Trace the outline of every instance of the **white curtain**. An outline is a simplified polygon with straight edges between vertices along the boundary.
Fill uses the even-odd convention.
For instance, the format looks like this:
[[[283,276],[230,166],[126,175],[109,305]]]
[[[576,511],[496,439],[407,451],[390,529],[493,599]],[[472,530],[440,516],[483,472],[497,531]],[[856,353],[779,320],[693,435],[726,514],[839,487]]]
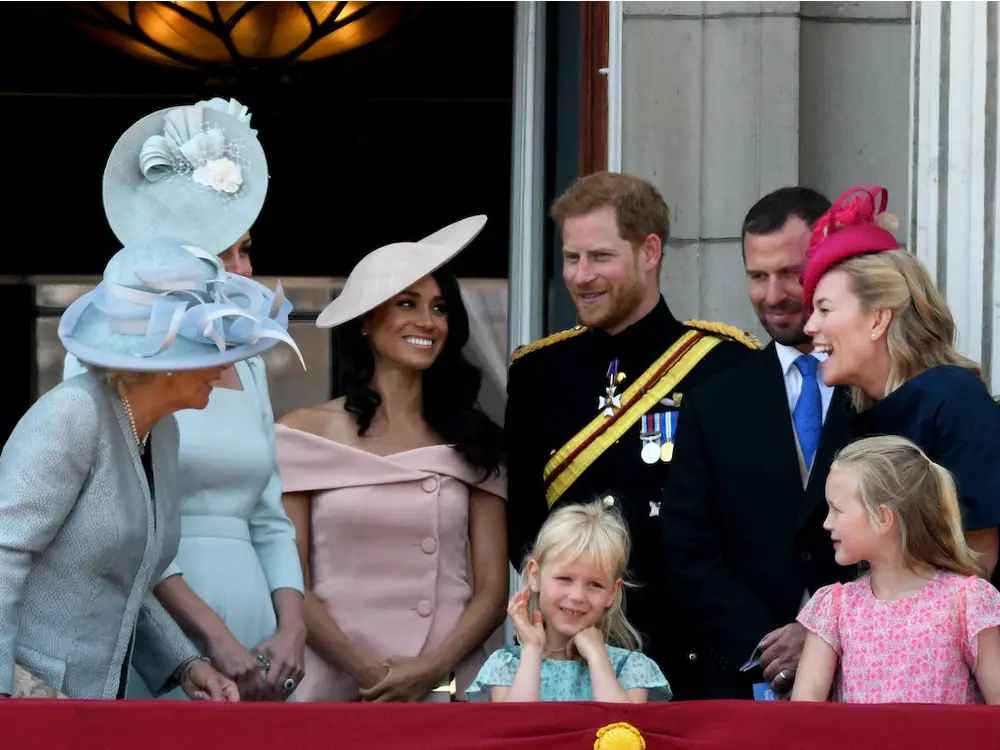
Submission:
[[[459,282],[470,321],[470,338],[466,353],[484,372],[484,381],[480,396],[480,402],[483,408],[497,423],[502,425],[506,400],[507,375],[509,363],[507,330],[508,316],[508,286],[506,280],[468,280]],[[488,648],[498,648],[501,640],[508,645],[513,644],[515,631],[511,622],[507,619],[502,630],[497,632],[487,645]],[[521,586],[520,577],[512,565],[509,569],[509,591],[512,596]]]
[[[481,405],[493,420],[502,425],[506,400],[507,371],[509,360],[507,349],[508,296],[506,280],[490,280],[468,279],[460,282],[461,293],[468,313],[470,328],[470,337],[467,347],[467,356],[477,364],[483,372],[484,380],[480,395]]]

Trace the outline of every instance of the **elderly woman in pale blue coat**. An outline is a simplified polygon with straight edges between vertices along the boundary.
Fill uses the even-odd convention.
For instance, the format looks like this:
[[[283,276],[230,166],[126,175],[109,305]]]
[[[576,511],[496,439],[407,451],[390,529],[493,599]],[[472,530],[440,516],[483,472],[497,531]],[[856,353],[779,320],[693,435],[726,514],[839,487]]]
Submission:
[[[158,240],[127,247],[112,258],[98,287],[72,304],[60,320],[59,337],[66,349],[87,365],[89,372],[64,382],[38,400],[17,425],[0,455],[0,625],[0,694],[15,694],[15,665],[22,667],[71,698],[118,698],[126,693],[130,662],[157,693],[179,686],[191,697],[238,700],[237,686],[214,669],[150,592],[176,555],[180,533],[179,513],[178,434],[173,412],[206,407],[216,380],[235,362],[257,355],[284,338],[290,305],[253,282],[228,275],[216,257],[175,241]]]
[[[255,357],[239,363],[216,384],[205,410],[182,410],[175,415],[180,433],[178,490],[181,499],[180,514],[181,537],[177,557],[164,571],[154,591],[158,599],[220,671],[238,682],[242,699],[285,699],[303,677],[305,630],[301,609],[303,580],[295,543],[295,531],[281,507],[281,485],[274,448],[274,425],[263,359]],[[220,257],[228,270],[249,278],[252,273],[247,236]],[[155,697],[156,689],[135,678],[130,682],[128,698]],[[85,371],[74,357],[67,355],[63,377],[70,378]],[[185,694],[178,688],[162,697],[179,698]],[[266,673],[255,654],[260,654],[269,668]],[[227,455],[220,461],[219,448],[224,447]]]
[[[180,542],[176,558],[163,573],[153,590],[161,604],[220,672],[237,682],[242,700],[286,700],[303,676],[306,630],[301,611],[303,584],[293,528],[281,505],[281,484],[276,462],[274,424],[263,359],[257,355],[237,364],[219,379],[204,410],[184,410],[175,415],[179,429]],[[154,114],[132,125],[113,150],[104,176],[105,207],[111,227],[125,245],[153,231],[147,217],[156,214],[155,232],[184,237],[217,256],[229,274],[252,278],[249,227],[260,209],[268,172],[255,132],[249,128],[250,113],[237,102],[218,99]],[[126,168],[136,159],[135,145],[144,135],[149,143],[158,144],[157,135],[147,136],[150,124],[159,134],[162,121],[197,118],[197,107],[227,141],[242,140],[241,156],[249,162],[240,187],[247,195],[235,201],[208,193],[192,179],[175,179],[166,185],[133,178],[140,170]],[[156,687],[133,674],[127,698],[155,697]],[[63,372],[66,379],[83,370],[69,355]],[[176,688],[162,697],[183,698],[184,692]]]

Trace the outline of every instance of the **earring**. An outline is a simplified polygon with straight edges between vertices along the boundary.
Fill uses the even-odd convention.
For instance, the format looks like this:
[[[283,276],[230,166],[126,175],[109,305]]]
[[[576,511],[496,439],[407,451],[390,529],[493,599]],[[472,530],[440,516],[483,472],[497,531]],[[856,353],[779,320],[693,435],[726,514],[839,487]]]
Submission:
[[[877,339],[877,333],[873,331],[871,334],[871,338],[873,341]]]

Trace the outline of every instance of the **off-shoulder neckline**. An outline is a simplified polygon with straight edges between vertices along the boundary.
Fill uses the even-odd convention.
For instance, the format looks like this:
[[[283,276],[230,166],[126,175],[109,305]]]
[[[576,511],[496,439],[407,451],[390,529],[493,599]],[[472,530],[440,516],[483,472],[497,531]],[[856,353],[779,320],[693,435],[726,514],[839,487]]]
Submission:
[[[276,423],[276,429],[286,430],[329,445],[353,452],[376,458],[391,459],[420,452],[443,448],[451,451],[455,450],[449,445],[444,443],[418,447],[388,454],[378,454],[303,430]]]

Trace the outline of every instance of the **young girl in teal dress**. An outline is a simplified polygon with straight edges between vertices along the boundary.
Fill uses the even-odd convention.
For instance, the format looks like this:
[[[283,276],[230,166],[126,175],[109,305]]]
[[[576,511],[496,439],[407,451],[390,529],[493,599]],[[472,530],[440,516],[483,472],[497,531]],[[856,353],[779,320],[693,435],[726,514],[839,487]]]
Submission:
[[[553,513],[542,527],[522,573],[527,586],[511,599],[507,612],[515,626],[520,645],[494,651],[466,692],[469,699],[499,702],[561,701],[640,702],[671,699],[670,687],[657,665],[639,651],[640,637],[624,616],[622,585],[631,545],[627,529],[610,498],[585,505],[566,506]]]

